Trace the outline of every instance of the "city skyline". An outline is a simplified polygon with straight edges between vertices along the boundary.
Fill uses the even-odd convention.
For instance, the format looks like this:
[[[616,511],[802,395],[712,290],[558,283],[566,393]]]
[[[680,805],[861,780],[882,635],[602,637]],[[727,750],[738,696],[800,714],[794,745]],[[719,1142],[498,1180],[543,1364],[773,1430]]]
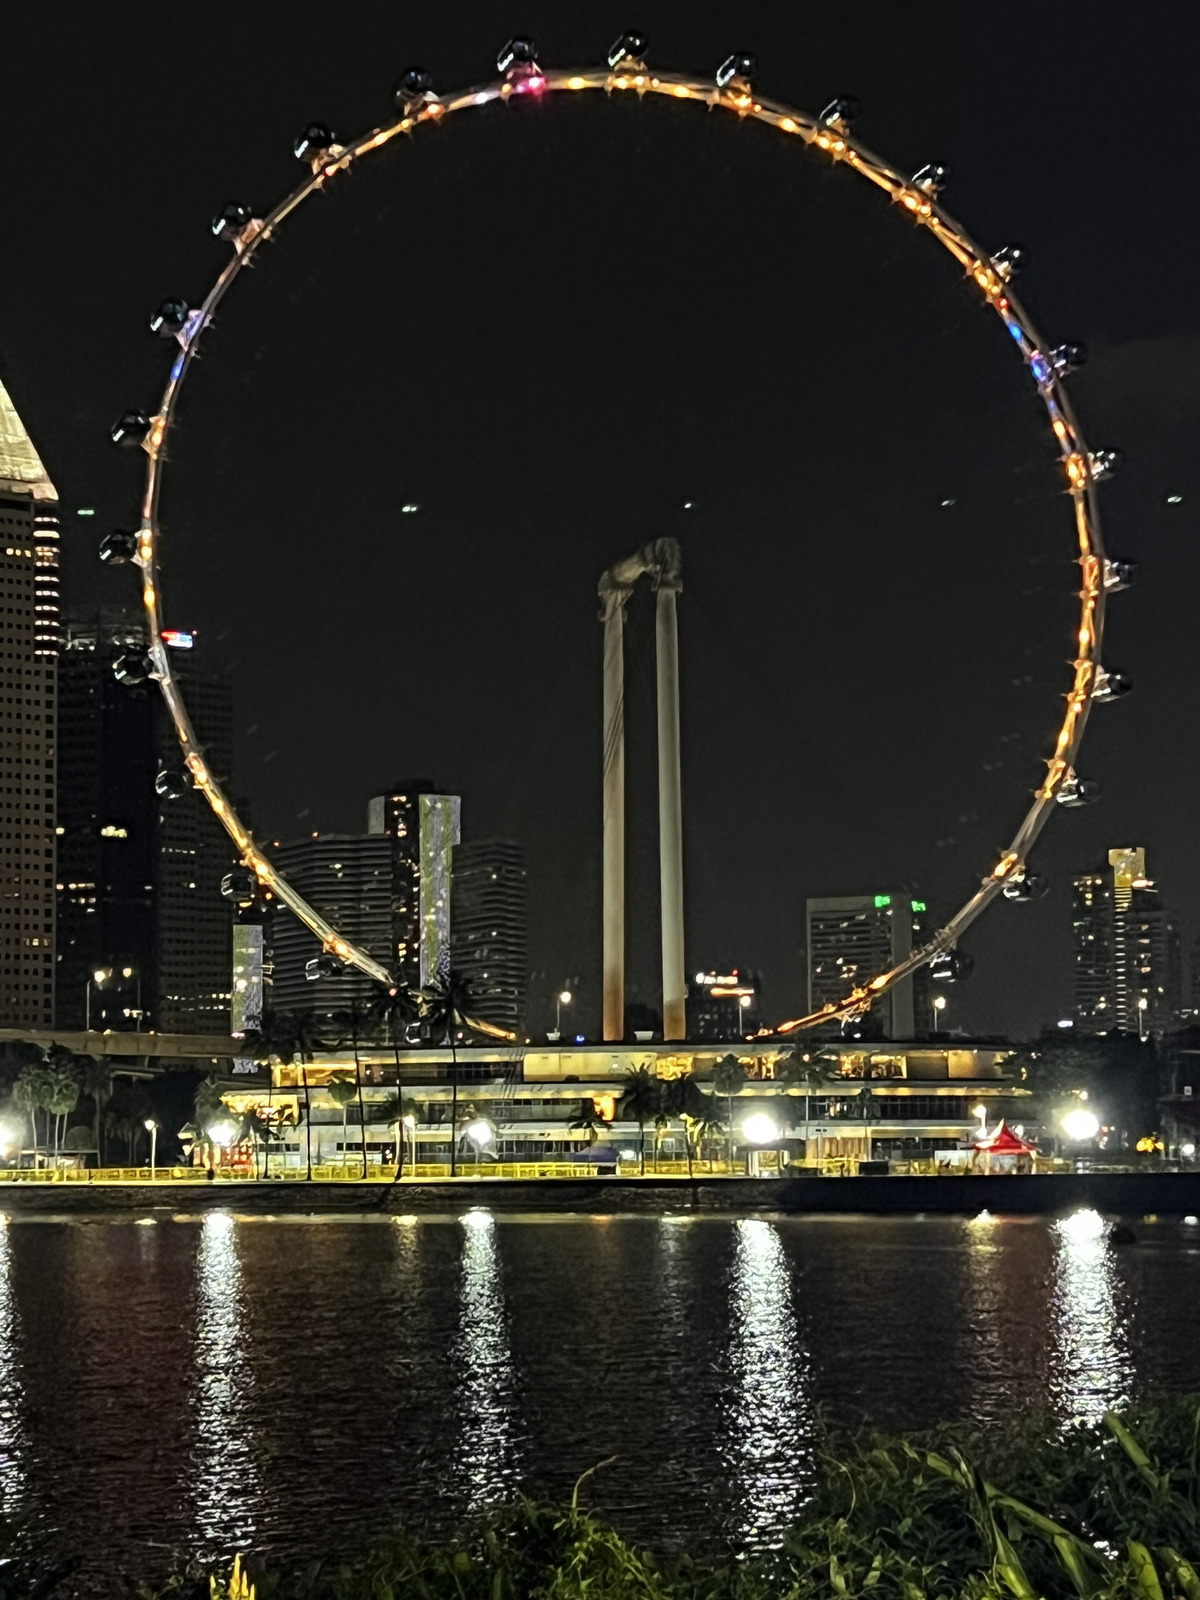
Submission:
[[[989,458],[971,454],[969,436],[944,433],[937,473],[914,471],[930,521],[915,509],[901,469],[884,473],[893,505],[859,501],[843,521],[821,495],[802,503],[781,494],[780,477],[813,479],[824,447],[845,483],[854,475],[852,452],[818,417],[788,409],[786,438],[808,442],[800,459],[772,435],[770,456],[755,457],[737,417],[724,420],[724,444],[689,412],[684,392],[660,393],[676,433],[660,440],[667,465],[651,482],[632,451],[632,437],[614,431],[606,411],[629,401],[637,387],[601,363],[595,401],[569,391],[585,432],[595,433],[596,461],[624,460],[636,476],[604,519],[564,495],[558,478],[548,501],[575,509],[570,542],[536,496],[493,495],[502,462],[523,458],[485,385],[472,432],[483,452],[471,474],[489,493],[465,495],[456,444],[448,456],[420,413],[394,477],[376,484],[348,464],[356,428],[339,429],[326,456],[365,495],[356,523],[358,576],[381,575],[351,606],[322,554],[330,549],[328,514],[344,492],[329,478],[298,493],[289,487],[298,456],[263,489],[249,481],[259,456],[301,436],[299,413],[265,426],[250,455],[235,447],[255,431],[263,410],[263,381],[250,370],[256,348],[275,388],[345,394],[330,348],[341,328],[320,332],[308,318],[294,368],[281,358],[279,303],[308,311],[298,278],[264,285],[252,319],[230,312],[226,344],[213,349],[211,400],[202,397],[179,439],[182,497],[167,569],[181,622],[233,659],[246,686],[239,762],[266,834],[315,819],[346,827],[351,797],[394,773],[397,728],[354,712],[340,718],[329,661],[296,661],[288,637],[317,636],[319,591],[336,632],[366,681],[385,678],[386,579],[404,575],[404,680],[444,685],[449,715],[405,717],[405,767],[444,772],[454,791],[483,796],[489,833],[531,839],[551,789],[560,797],[531,859],[532,967],[590,972],[597,966],[594,778],[586,745],[599,714],[594,700],[598,631],[588,610],[599,571],[636,505],[637,532],[683,535],[690,586],[680,603],[690,946],[733,950],[763,975],[772,1014],[791,1013],[803,985],[802,902],[806,897],[913,879],[939,908],[954,904],[1023,801],[1060,691],[1063,650],[1054,618],[1071,581],[1059,504],[1042,501],[1036,444],[1020,428]],[[961,993],[963,1016],[979,1032],[1007,1023],[1014,1003],[1024,1005],[1020,1033],[1059,1010],[1070,978],[1069,883],[1112,837],[1144,837],[1190,920],[1199,885],[1186,822],[1191,753],[1164,792],[1143,793],[1130,742],[1155,747],[1180,714],[1187,718],[1192,677],[1181,672],[1181,584],[1163,578],[1192,559],[1184,542],[1194,495],[1181,449],[1192,398],[1181,353],[1193,323],[1181,278],[1159,261],[1153,305],[1129,290],[1140,276],[1132,246],[1088,248],[1040,164],[1037,141],[1094,114],[1089,106],[1038,108],[1036,140],[1019,115],[1002,163],[996,160],[979,106],[944,86],[955,78],[913,57],[919,75],[900,84],[879,58],[846,53],[833,28],[808,20],[802,51],[768,12],[746,19],[758,29],[762,81],[816,108],[832,81],[851,74],[869,107],[870,135],[913,161],[947,151],[954,160],[954,207],[993,243],[1019,232],[1032,251],[1021,293],[1055,335],[1090,338],[1093,361],[1073,380],[1091,439],[1125,446],[1131,459],[1124,477],[1103,489],[1110,541],[1117,552],[1145,557],[1146,581],[1114,611],[1114,662],[1131,669],[1138,685],[1130,705],[1097,712],[1085,749],[1105,798],[1092,813],[1057,819],[1034,864],[1053,880],[1050,898],[1039,906],[995,909],[972,938],[977,970]],[[103,429],[119,409],[147,397],[161,346],[136,347],[136,325],[164,294],[193,286],[208,270],[199,260],[205,220],[227,194],[274,192],[288,175],[280,130],[312,115],[312,99],[327,95],[343,126],[365,126],[386,96],[363,64],[334,61],[245,110],[236,140],[191,148],[187,120],[199,110],[188,101],[161,108],[186,162],[177,185],[163,184],[153,249],[137,260],[95,263],[115,316],[98,332],[88,370],[101,375],[69,418],[52,380],[64,367],[53,330],[41,326],[36,346],[21,329],[5,333],[0,352],[39,433],[56,433],[54,460],[69,462],[72,501],[96,517],[67,520],[68,565],[89,583],[95,532],[128,520],[128,459],[103,456]],[[752,506],[748,556],[759,574],[787,561],[783,530],[798,528],[819,546],[866,540],[867,566],[882,550],[863,532],[887,511],[922,554],[896,578],[891,606],[856,586],[850,569],[821,565],[816,585],[854,596],[861,663],[821,615],[781,599],[809,591],[787,566],[780,584],[727,582],[734,527]],[[587,157],[559,119],[542,117],[536,139],[509,125],[495,152],[456,144],[459,214],[490,228],[501,216],[486,192],[509,162],[547,184],[565,239],[605,164]],[[647,370],[706,334],[704,287],[714,282],[714,262],[673,263],[660,253],[620,270],[619,252],[600,249],[583,305],[606,274],[620,290],[674,271],[681,309],[668,338],[657,331],[668,309],[651,298],[649,323],[621,357],[638,367],[638,343],[650,338]],[[736,164],[748,226],[774,222],[773,196],[808,202],[770,156],[714,133],[716,159]],[[877,420],[898,431],[889,468],[920,446],[895,418],[896,396],[907,393],[887,329],[851,323],[841,365],[849,373],[868,355],[871,337],[887,334],[880,355],[890,406],[871,412],[868,394],[860,431],[880,437]],[[545,324],[555,364],[535,358],[530,394],[553,382],[581,325],[563,317],[573,309],[534,260],[527,327]],[[993,575],[996,563],[983,559],[998,539],[1011,540],[1013,585],[985,607],[984,682],[968,642],[976,571],[960,553],[973,548]],[[792,325],[782,287],[756,267],[764,322],[743,322],[748,390],[770,375],[763,339]],[[895,250],[909,272],[910,243],[880,219],[877,233],[835,209],[824,219],[850,229],[840,261],[850,294],[860,252]],[[464,647],[448,651],[412,594],[441,592],[449,563],[462,576],[453,611]],[[695,134],[657,123],[641,181],[659,195],[669,163],[696,152]],[[981,411],[1024,405],[1019,372],[1003,376],[1002,357],[980,345]],[[653,54],[697,61],[718,53],[716,18],[698,15],[683,38],[669,27]],[[720,180],[707,167],[663,199],[690,236]],[[443,79],[471,78],[457,28],[426,23],[425,51]],[[833,352],[806,325],[807,344],[778,350],[815,393],[812,375],[834,382]],[[541,441],[537,459],[554,472],[571,451],[508,387],[515,421]],[[542,35],[556,58],[594,55],[592,25],[555,23]],[[911,678],[865,721],[863,691],[877,689],[890,641]],[[427,184],[441,181],[437,155],[403,177],[437,226],[454,220]],[[940,279],[922,303],[956,338],[974,339]],[[444,331],[448,369],[458,370],[456,341],[476,341],[496,304]],[[655,919],[644,860],[649,850],[631,836],[641,924]],[[617,187],[636,172],[623,153],[627,132],[600,135]],[[973,693],[988,697],[986,738],[967,739],[960,709]],[[497,713],[465,738],[483,662]],[[233,583],[233,552],[223,528],[257,529],[262,549],[241,548],[246,567]],[[968,20],[938,48],[965,61],[984,46]],[[297,573],[278,570],[267,525],[289,528]],[[36,305],[45,291],[12,262],[12,303]],[[313,271],[336,274],[345,243],[328,237],[313,259]],[[808,714],[815,667],[837,660],[838,672]],[[1029,518],[1041,518],[1057,546],[1019,543]],[[536,595],[510,577],[516,556],[541,575]],[[653,971],[653,949],[631,949],[642,993]],[[381,392],[368,361],[360,421]],[[927,429],[945,419],[925,390],[910,390],[927,411]],[[1110,81],[1117,69],[1097,46],[1089,69]],[[427,281],[405,288],[435,312],[440,302]],[[742,304],[750,277],[733,277],[725,305]],[[278,710],[280,674],[289,673],[295,705]],[[1037,682],[1010,695],[1005,687],[1027,665]],[[514,286],[500,262],[493,271],[501,301]],[[632,807],[653,787],[643,760]],[[820,760],[828,730],[845,741]],[[394,265],[387,233],[379,235],[381,258]],[[1080,208],[1100,230],[1104,207]],[[387,566],[402,534],[404,566]],[[452,262],[446,293],[464,288]],[[1144,60],[1120,69],[1139,82]],[[442,359],[424,365],[437,387]],[[272,273],[301,270],[281,256]],[[369,452],[382,436],[359,430]]]

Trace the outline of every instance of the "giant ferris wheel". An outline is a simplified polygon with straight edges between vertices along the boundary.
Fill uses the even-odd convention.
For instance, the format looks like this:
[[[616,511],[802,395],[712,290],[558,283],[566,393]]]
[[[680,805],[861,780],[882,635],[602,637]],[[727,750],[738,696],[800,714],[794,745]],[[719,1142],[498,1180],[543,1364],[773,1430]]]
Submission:
[[[1132,583],[1135,566],[1105,555],[1096,489],[1117,463],[1115,452],[1087,449],[1063,381],[1085,356],[1081,345],[1046,345],[1011,287],[1020,252],[1015,246],[988,252],[945,210],[940,197],[947,173],[932,163],[909,176],[891,167],[853,137],[854,103],[838,98],[815,116],[760,96],[751,57],[733,54],[710,80],[646,67],[644,38],[631,32],[618,38],[601,69],[555,70],[541,66],[532,41],[516,37],[499,53],[496,80],[441,96],[423,68],[408,71],[395,92],[396,116],[344,145],[322,124],[312,124],[294,144],[294,155],[308,170],[300,184],[263,217],[246,205],[227,205],[213,221],[213,234],[231,245],[232,256],[200,303],[164,300],[150,327],[179,346],[156,412],[127,411],[112,428],[115,443],[143,449],[147,459],[139,529],[108,534],[100,546],[103,561],[133,563],[140,569],[148,648],[119,658],[116,675],[128,681],[156,681],[180,742],[181,769],[160,774],[160,793],[198,788],[236,847],[246,892],[268,893],[288,907],[318,939],[331,970],[352,966],[395,993],[402,979],[332,926],[277,870],[239,816],[198,742],[165,642],[159,507],[168,461],[166,446],[186,378],[217,309],[244,271],[304,202],[384,146],[445,119],[496,102],[518,103],[551,95],[659,96],[681,103],[681,115],[703,110],[763,123],[797,146],[797,158],[842,164],[942,246],[951,262],[974,285],[983,308],[1001,320],[1040,397],[1060,460],[1080,581],[1075,650],[1059,729],[1027,809],[1008,844],[986,870],[971,896],[930,940],[899,963],[859,983],[845,999],[782,1025],[784,1033],[859,1015],[893,985],[930,962],[953,977],[956,941],[994,899],[1034,899],[1044,887],[1028,867],[1028,856],[1055,808],[1087,805],[1098,787],[1077,773],[1076,763],[1092,703],[1117,698],[1130,686],[1125,675],[1104,670],[1101,655],[1107,595]]]

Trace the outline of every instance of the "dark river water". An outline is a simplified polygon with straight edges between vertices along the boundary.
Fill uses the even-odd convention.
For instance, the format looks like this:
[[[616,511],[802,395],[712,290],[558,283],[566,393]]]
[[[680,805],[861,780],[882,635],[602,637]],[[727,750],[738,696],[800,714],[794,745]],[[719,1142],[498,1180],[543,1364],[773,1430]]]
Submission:
[[[300,1557],[347,1554],[393,1519],[435,1529],[519,1489],[563,1497],[581,1473],[611,1459],[590,1481],[587,1495],[628,1533],[660,1545],[716,1541],[744,1548],[769,1545],[806,1494],[817,1417],[900,1429],[1044,1406],[1066,1422],[1147,1390],[1200,1388],[1194,1309],[1200,1301],[1200,1224],[1142,1225],[1137,1245],[1113,1247],[1108,1225],[1089,1211],[1061,1220],[511,1217],[474,1213],[463,1218],[243,1219],[216,1212],[198,1218],[13,1220],[0,1230],[0,1469],[6,1501],[61,1551],[85,1557],[80,1586],[98,1593],[114,1575],[165,1566],[174,1552],[211,1554],[242,1546]]]

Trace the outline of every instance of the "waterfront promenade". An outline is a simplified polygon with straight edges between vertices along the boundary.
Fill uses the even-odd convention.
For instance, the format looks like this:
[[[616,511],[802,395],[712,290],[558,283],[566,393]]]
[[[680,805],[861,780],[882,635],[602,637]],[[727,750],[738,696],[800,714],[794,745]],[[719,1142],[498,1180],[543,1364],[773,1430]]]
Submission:
[[[397,1184],[371,1179],[315,1182],[250,1178],[62,1181],[50,1175],[40,1181],[17,1180],[0,1184],[0,1216],[160,1211],[183,1214],[219,1209],[245,1215],[364,1214],[458,1214],[477,1208],[506,1213],[581,1213],[599,1215],[694,1212],[805,1215],[1004,1215],[1053,1216],[1083,1207],[1125,1218],[1200,1216],[1200,1173],[1097,1172],[1026,1175],[813,1177],[768,1179],[726,1177],[564,1178],[550,1180],[509,1178],[406,1179]]]

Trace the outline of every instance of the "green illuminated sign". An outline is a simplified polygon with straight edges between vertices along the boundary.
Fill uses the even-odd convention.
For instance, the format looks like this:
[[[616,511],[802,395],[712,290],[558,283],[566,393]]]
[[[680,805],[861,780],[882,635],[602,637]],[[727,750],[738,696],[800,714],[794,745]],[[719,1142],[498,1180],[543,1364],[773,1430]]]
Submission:
[[[891,895],[876,895],[874,898],[874,904],[876,908],[883,908],[891,905]]]
[[[927,909],[926,902],[914,899],[911,902],[911,909],[913,913],[925,912]]]

